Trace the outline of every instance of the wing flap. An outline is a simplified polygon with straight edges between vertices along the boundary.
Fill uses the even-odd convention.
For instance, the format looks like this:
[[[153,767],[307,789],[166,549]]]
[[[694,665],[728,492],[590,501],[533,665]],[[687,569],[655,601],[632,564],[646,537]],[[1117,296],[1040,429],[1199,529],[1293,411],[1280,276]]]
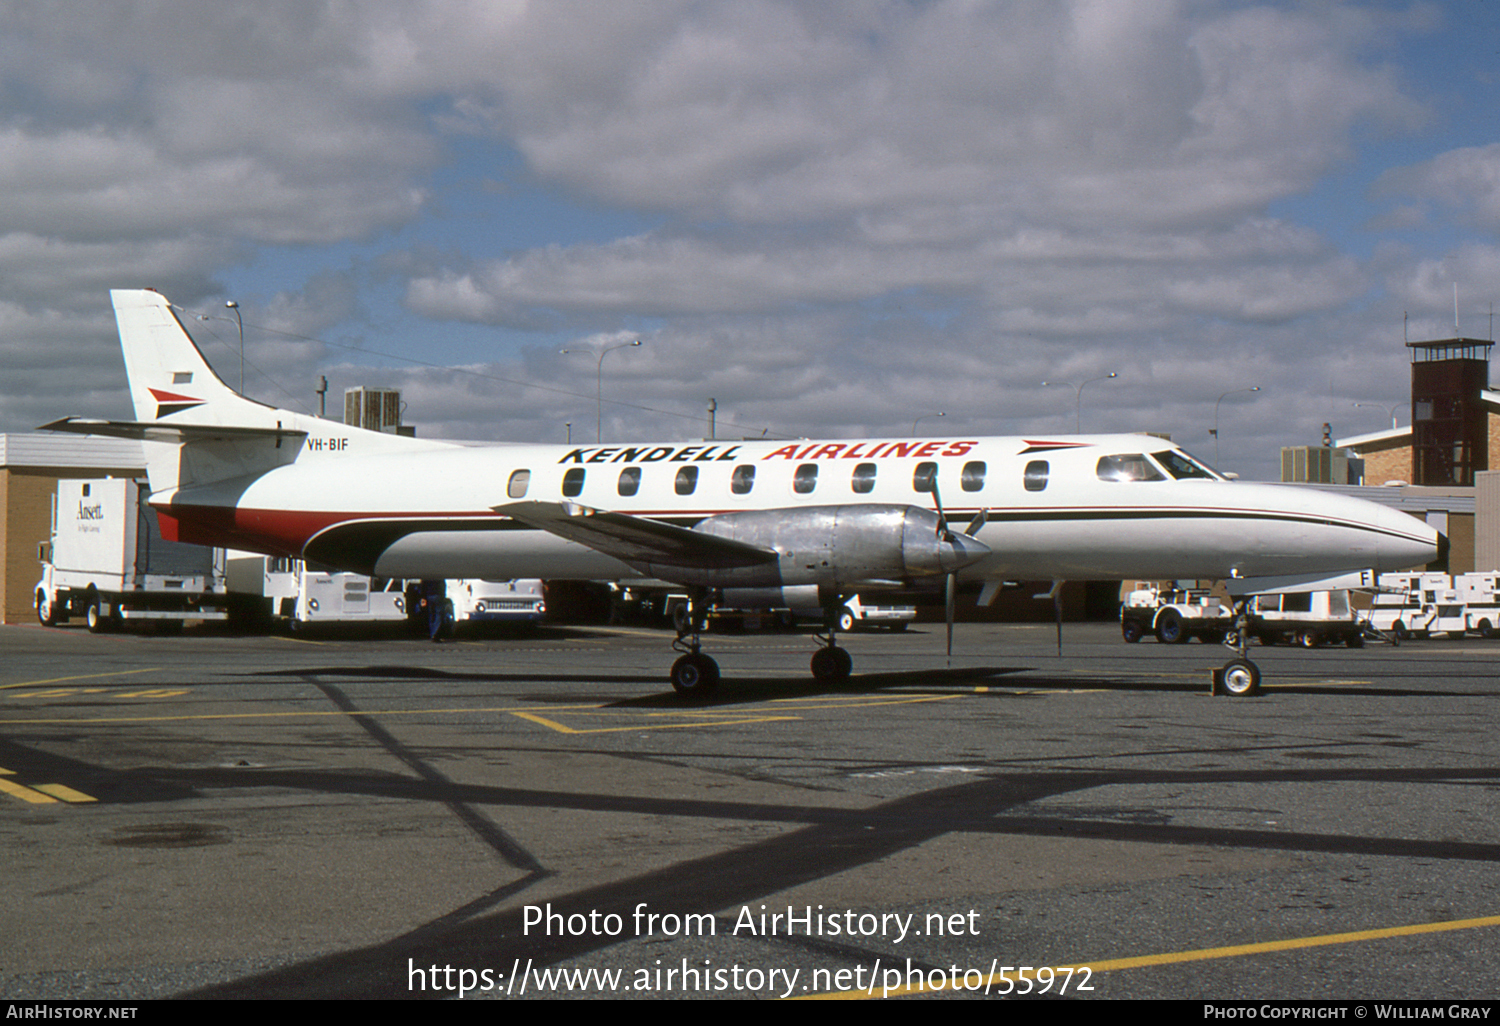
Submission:
[[[491,508],[525,524],[582,544],[627,563],[711,570],[758,566],[778,560],[778,553],[773,550],[710,535],[634,515],[599,510],[573,503],[517,502]]]

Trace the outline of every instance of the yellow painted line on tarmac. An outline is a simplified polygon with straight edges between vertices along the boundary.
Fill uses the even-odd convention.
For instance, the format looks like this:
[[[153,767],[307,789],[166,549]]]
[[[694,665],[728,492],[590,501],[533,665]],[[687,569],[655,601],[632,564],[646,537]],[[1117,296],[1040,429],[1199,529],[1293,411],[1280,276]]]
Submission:
[[[846,991],[807,995],[811,999],[861,1000],[877,996],[896,997],[954,989],[970,994],[989,985],[991,994],[1001,993],[996,988],[1017,982],[1014,975],[1035,981],[1037,970],[1049,968],[1055,973],[1077,973],[1087,969],[1091,975],[1120,970],[1240,957],[1326,946],[1360,943],[1394,938],[1500,926],[1500,915],[1339,933],[1246,944],[1034,968],[1023,976],[1013,967],[1006,967],[1007,975],[993,973],[984,977],[979,987],[951,987],[952,976],[946,976],[938,986],[924,982],[887,991],[872,985],[871,991]],[[1034,985],[1033,994],[1041,991]]]
[[[0,690],[5,690],[82,680],[121,676],[160,671],[162,667],[119,671],[27,681],[0,685]]]
[[[55,803],[58,799],[49,795],[6,779],[0,779],[0,792],[33,804]]]
[[[639,732],[652,730],[718,726],[727,726],[757,723],[801,720],[800,716],[767,716],[736,718],[717,720],[696,720],[684,722],[656,722],[638,723],[628,726],[600,728],[572,728],[548,718],[530,712],[512,712],[513,715],[564,734],[595,734],[615,732]]]
[[[35,786],[35,790],[42,792],[54,798],[70,803],[90,803],[98,800],[95,798],[62,784],[40,784]]]

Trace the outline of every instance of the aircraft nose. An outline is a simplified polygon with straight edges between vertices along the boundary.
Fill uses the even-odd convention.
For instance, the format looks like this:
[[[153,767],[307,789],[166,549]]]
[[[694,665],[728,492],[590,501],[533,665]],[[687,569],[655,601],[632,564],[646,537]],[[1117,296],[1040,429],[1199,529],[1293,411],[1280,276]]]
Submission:
[[[1406,569],[1447,559],[1450,545],[1449,537],[1425,523],[1397,510],[1386,508],[1382,523],[1385,533],[1378,545],[1380,568],[1386,570]]]

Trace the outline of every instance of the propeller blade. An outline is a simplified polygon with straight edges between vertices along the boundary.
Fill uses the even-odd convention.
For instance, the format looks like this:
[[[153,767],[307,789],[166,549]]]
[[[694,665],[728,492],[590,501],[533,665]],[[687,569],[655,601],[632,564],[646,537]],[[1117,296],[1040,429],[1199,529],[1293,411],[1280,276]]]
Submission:
[[[989,512],[987,507],[975,515],[963,533],[970,537],[975,537],[979,531],[986,524]]]
[[[947,656],[951,663],[954,624],[956,608],[956,573],[949,573],[946,578],[946,619],[947,641]]]
[[[935,471],[930,482],[938,517],[937,536],[944,540],[951,540],[952,534],[941,499]]]

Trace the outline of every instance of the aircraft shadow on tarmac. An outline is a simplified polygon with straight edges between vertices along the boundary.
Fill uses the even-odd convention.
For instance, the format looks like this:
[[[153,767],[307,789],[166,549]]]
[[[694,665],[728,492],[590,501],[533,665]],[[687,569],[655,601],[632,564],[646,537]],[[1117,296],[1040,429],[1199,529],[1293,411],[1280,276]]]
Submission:
[[[1036,802],[1087,789],[1131,785],[1365,781],[1378,784],[1468,781],[1492,786],[1500,771],[1489,767],[1296,769],[1106,770],[1094,772],[996,767],[981,777],[857,810],[706,801],[659,795],[632,797],[448,784],[438,782],[280,771],[265,775],[268,786],[319,786],[349,790],[398,788],[401,797],[487,807],[489,816],[515,804],[658,815],[753,819],[801,826],[747,845],[646,870],[633,876],[550,897],[552,910],[563,916],[600,909],[627,914],[641,902],[656,910],[726,909],[884,859],[948,833],[1010,834],[1261,850],[1500,862],[1500,845],[1309,831],[1297,832],[1121,820],[1098,808],[1083,817],[1031,814]],[[616,938],[593,935],[526,937],[520,909],[494,907],[550,873],[515,850],[506,859],[526,875],[400,937],[193,991],[184,997],[246,998],[441,997],[441,993],[408,990],[407,965],[550,965],[617,943]],[[849,945],[843,954],[874,960],[876,953]],[[213,784],[201,771],[188,771],[198,784]]]

